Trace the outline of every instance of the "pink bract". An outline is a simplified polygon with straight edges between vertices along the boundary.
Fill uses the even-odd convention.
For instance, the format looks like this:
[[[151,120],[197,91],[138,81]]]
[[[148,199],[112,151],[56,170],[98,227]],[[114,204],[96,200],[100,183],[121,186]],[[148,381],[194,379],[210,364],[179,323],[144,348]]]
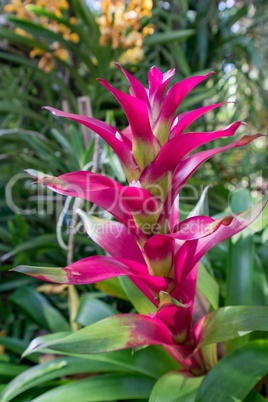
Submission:
[[[116,98],[125,112],[129,125],[122,131],[96,119],[63,112],[51,107],[45,107],[55,115],[68,118],[89,127],[104,139],[113,149],[122,163],[129,184],[124,186],[114,180],[96,173],[82,171],[67,173],[56,178],[42,174],[41,179],[38,172],[29,171],[40,183],[59,193],[88,200],[111,213],[118,221],[89,217],[80,211],[89,236],[110,255],[89,257],[63,268],[17,267],[18,271],[53,282],[73,284],[92,283],[116,276],[128,276],[156,308],[149,317],[133,315],[133,328],[138,342],[132,341],[130,347],[146,344],[161,344],[187,370],[199,374],[208,370],[208,363],[201,350],[196,349],[202,328],[202,320],[195,326],[193,322],[194,303],[199,262],[206,252],[216,245],[244,229],[256,219],[266,203],[261,200],[252,208],[242,213],[215,220],[207,216],[194,216],[180,222],[179,212],[175,208],[175,199],[186,182],[203,162],[216,154],[232,148],[245,146],[261,135],[246,135],[222,147],[199,151],[200,146],[223,137],[232,137],[242,122],[235,122],[226,127],[213,132],[185,132],[189,125],[199,117],[215,108],[222,107],[224,103],[212,105],[176,115],[176,110],[186,95],[197,85],[214,73],[188,78],[174,85],[165,93],[167,87],[175,72],[171,70],[164,74],[154,66],[148,73],[149,89],[145,88],[134,76],[119,66],[130,84],[130,94],[125,94],[104,81],[100,81]],[[132,320],[123,314],[121,320]]]

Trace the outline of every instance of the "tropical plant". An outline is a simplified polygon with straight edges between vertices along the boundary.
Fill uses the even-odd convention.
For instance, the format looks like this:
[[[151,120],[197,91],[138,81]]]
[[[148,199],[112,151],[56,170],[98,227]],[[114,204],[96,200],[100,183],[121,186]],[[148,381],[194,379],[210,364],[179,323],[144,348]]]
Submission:
[[[117,221],[90,216],[78,209],[90,237],[112,256],[92,256],[73,263],[65,268],[21,266],[14,270],[51,282],[81,285],[118,277],[138,313],[112,316],[72,333],[60,333],[38,337],[32,341],[24,356],[33,352],[50,351],[54,353],[85,354],[105,353],[127,348],[139,348],[148,345],[161,345],[180,366],[182,371],[167,374],[158,381],[150,396],[150,401],[175,400],[169,389],[171,384],[177,384],[176,401],[190,393],[191,400],[203,401],[218,400],[227,401],[234,397],[242,400],[268,369],[267,365],[257,357],[253,364],[257,366],[256,375],[244,369],[244,361],[255,352],[256,356],[267,353],[267,341],[253,341],[224,358],[217,364],[217,351],[216,344],[238,338],[245,333],[268,330],[267,306],[230,306],[217,309],[217,300],[213,299],[210,292],[204,292],[211,305],[208,315],[202,311],[196,297],[196,285],[200,260],[209,249],[249,226],[259,216],[268,200],[262,199],[244,212],[215,219],[199,214],[198,207],[185,219],[181,221],[179,214],[178,196],[183,186],[201,164],[214,155],[230,149],[243,146],[260,137],[260,134],[245,135],[222,147],[191,153],[203,144],[219,138],[233,136],[241,122],[235,122],[225,128],[211,132],[185,132],[191,123],[200,116],[224,104],[211,105],[174,116],[179,105],[188,92],[212,74],[201,75],[186,79],[172,86],[164,97],[165,90],[174,73],[174,69],[162,74],[155,66],[148,72],[149,90],[145,89],[137,79],[119,66],[131,84],[131,96],[123,93],[101,79],[101,84],[108,88],[120,103],[130,124],[122,132],[109,124],[89,117],[66,113],[51,107],[45,107],[55,115],[65,117],[83,124],[97,133],[112,147],[122,163],[129,184],[125,187],[110,178],[86,170],[69,173],[54,177],[31,170],[27,171],[41,184],[61,194],[84,199],[97,204],[115,217]],[[73,383],[64,387],[56,388],[35,399],[40,401],[46,398],[62,398],[62,392],[75,392],[79,384]],[[218,393],[212,380],[220,373],[224,381],[233,378],[232,386]],[[234,363],[244,374],[234,378],[228,368]],[[80,383],[83,395],[91,382],[87,379]],[[148,397],[152,386],[152,381],[141,398]],[[120,392],[110,400],[126,399]],[[214,281],[204,269],[202,276],[207,275],[208,281]]]
[[[2,63],[0,84],[1,138],[1,227],[0,232],[2,260],[1,268],[1,327],[4,331],[1,338],[1,387],[21,372],[25,372],[6,387],[4,397],[31,400],[55,387],[55,401],[70,395],[66,382],[87,401],[95,380],[81,384],[75,373],[84,371],[87,378],[93,373],[124,373],[121,383],[134,371],[139,377],[130,380],[128,397],[138,397],[138,389],[147,401],[154,382],[169,371],[178,369],[178,363],[160,347],[136,348],[133,357],[129,350],[89,356],[91,363],[82,367],[85,356],[72,362],[65,358],[57,364],[48,364],[46,359],[56,357],[43,354],[27,355],[21,365],[20,356],[32,338],[47,333],[56,333],[60,328],[68,330],[86,326],[113,314],[137,311],[146,314],[148,310],[141,308],[143,299],[137,297],[137,291],[126,277],[114,278],[92,285],[71,286],[50,284],[42,285],[36,278],[8,272],[11,267],[22,264],[42,266],[64,266],[89,255],[103,254],[103,250],[80,231],[74,235],[70,226],[73,207],[69,199],[36,186],[30,187],[30,181],[22,171],[27,167],[48,172],[56,176],[66,172],[82,169],[93,156],[94,144],[84,141],[76,123],[65,125],[61,119],[46,118],[46,111],[40,112],[40,105],[48,104],[62,109],[68,102],[68,110],[78,113],[78,96],[90,95],[95,117],[105,119],[105,109],[113,109],[118,129],[124,126],[123,114],[106,90],[95,83],[95,77],[103,76],[125,91],[126,83],[110,62],[117,59],[125,49],[111,49],[110,45],[102,47],[99,42],[101,34],[95,20],[96,14],[88,10],[84,1],[69,1],[69,10],[63,10],[61,18],[41,7],[30,6],[34,18],[32,22],[6,16],[6,23],[2,17],[0,30]],[[143,38],[145,56],[142,63],[129,67],[145,83],[147,68],[156,63],[163,72],[167,67],[176,67],[173,83],[193,73],[200,74],[200,57],[205,70],[212,67],[217,73],[209,79],[206,91],[201,88],[193,90],[180,106],[180,113],[196,106],[201,107],[208,97],[213,104],[237,97],[238,103],[216,108],[192,123],[192,131],[214,131],[222,126],[223,122],[241,118],[249,123],[248,132],[254,126],[265,133],[266,41],[265,22],[268,10],[265,1],[236,3],[230,8],[230,0],[219,5],[214,2],[169,1],[171,8],[166,10],[155,2],[153,10],[154,35]],[[204,256],[199,266],[195,311],[199,307],[203,314],[209,309],[232,305],[267,305],[267,230],[260,231],[267,223],[267,207],[258,222],[249,230],[216,246]],[[234,194],[235,201],[224,214],[240,213],[251,205],[247,190],[238,188],[246,186],[255,195],[265,191],[266,144],[264,137],[259,137],[251,146],[235,148],[232,152],[220,153],[205,163],[180,191],[181,220],[186,219],[194,205],[191,192],[192,185],[202,189],[212,183],[206,199],[204,190],[199,203],[199,214],[213,216],[226,208],[230,190],[239,192]],[[38,57],[29,60],[28,54],[35,46],[48,51],[55,40],[68,51],[68,60],[53,59],[57,68],[47,74],[38,68]],[[245,344],[239,357],[252,360],[252,364],[265,371],[265,345],[252,345],[256,332],[226,342],[227,352],[250,340],[252,348]],[[125,184],[124,173],[116,155],[102,141],[97,170]],[[81,39],[74,47],[70,41],[64,41],[60,32],[55,36],[38,21],[47,19],[69,25]],[[173,400],[173,387],[179,388],[182,377],[169,373],[157,387],[154,396]],[[96,379],[97,395],[92,393],[92,400],[104,400],[103,387],[116,399],[123,395],[111,392],[120,381],[117,374],[111,379]],[[4,188],[7,182],[7,195],[14,178],[23,176],[12,188],[12,195],[18,208],[17,213],[5,196]],[[217,386],[219,377],[230,379],[224,366],[218,366],[220,371],[211,377]],[[252,385],[246,373],[244,384],[239,374],[236,378],[245,393]],[[20,209],[27,209],[30,203],[30,208],[38,209],[38,214],[20,215]],[[16,34],[15,28],[28,31],[28,37]],[[264,380],[256,388],[265,395]],[[193,378],[192,384],[195,390],[201,378]],[[53,205],[53,213],[48,218],[45,210]],[[98,209],[99,217],[107,219],[107,213]],[[214,387],[211,398],[220,398]],[[111,125],[113,119],[110,111],[106,118]],[[147,388],[142,388],[142,376],[147,382]],[[237,393],[241,391],[235,381],[233,386]],[[43,198],[47,194],[50,201],[44,204]],[[72,17],[77,17],[77,23],[71,25]],[[83,127],[83,134],[87,137],[87,127]],[[72,245],[68,254],[66,248],[68,243]],[[48,378],[44,374],[51,370],[52,374]],[[220,146],[221,140],[216,140],[215,146]],[[258,372],[254,380],[264,375]],[[250,393],[249,401],[257,396]],[[230,360],[230,367],[236,364],[234,360]],[[92,224],[87,224],[88,229],[91,233]],[[60,370],[61,365],[67,368],[64,372]],[[218,355],[224,355],[221,346]],[[234,23],[239,30],[233,32]],[[97,365],[102,358],[103,366]]]

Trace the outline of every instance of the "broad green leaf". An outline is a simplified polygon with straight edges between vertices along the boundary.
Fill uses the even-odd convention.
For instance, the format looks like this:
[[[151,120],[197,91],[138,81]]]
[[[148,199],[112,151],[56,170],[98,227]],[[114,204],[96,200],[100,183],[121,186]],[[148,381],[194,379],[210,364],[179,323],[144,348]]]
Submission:
[[[107,303],[104,302],[93,297],[89,294],[82,295],[77,315],[75,321],[79,323],[80,325],[85,326],[92,324],[102,319],[120,313],[116,309]]]
[[[252,390],[243,401],[244,402],[264,402],[268,400],[266,399],[258,393],[256,391]]]
[[[68,384],[57,387],[32,400],[32,402],[64,402],[74,400],[77,402],[94,402],[113,401],[133,399],[140,399],[149,398],[150,393],[154,384],[154,380],[139,375],[123,374],[106,374],[104,375],[94,376],[78,381],[74,381]]]
[[[250,233],[247,237],[240,237],[238,241],[233,244],[231,240],[229,241],[229,245],[227,265],[227,290],[226,305],[252,305],[253,299],[254,257],[255,251],[253,237]]]
[[[166,374],[157,381],[154,387],[150,396],[149,402],[195,402],[195,397],[198,389],[204,377],[190,377],[186,375],[176,372],[171,372]]]
[[[213,343],[224,342],[244,335],[247,333],[254,331],[268,331],[268,307],[264,306],[237,306],[233,307],[224,307],[214,311],[206,315],[199,324],[202,322],[201,328],[201,336],[198,344],[198,348]]]
[[[258,305],[267,305],[268,303],[268,285],[267,278],[265,270],[265,261],[262,261],[262,260],[257,253],[255,253],[254,260],[254,267],[253,280],[254,284],[253,289],[253,303],[251,304]]]
[[[16,277],[9,278],[3,279],[1,283],[0,284],[0,293],[5,292],[12,290],[12,291],[18,288],[32,283],[36,283],[36,280],[33,278],[29,277],[29,280],[24,280],[16,276]]]
[[[133,350],[127,349],[113,352],[96,354],[94,355],[75,355],[78,357],[104,362],[115,365],[121,369],[121,371],[135,372],[141,374],[157,379],[167,372],[173,370],[180,370],[181,368],[177,361],[174,360],[169,353],[160,346],[150,346],[143,349],[137,350],[133,354]]]
[[[79,358],[107,363],[109,368],[110,365],[119,367],[121,371],[135,372],[141,374],[157,379],[168,371],[174,370],[178,370],[181,368],[177,361],[174,360],[169,353],[164,350],[161,346],[150,346],[143,349],[133,352],[134,350],[128,349],[105,353],[89,354],[82,354],[76,353],[72,350],[68,352],[52,351],[61,355],[66,353],[71,356]],[[47,344],[50,342],[57,341],[60,343],[61,340],[69,334],[67,333],[56,333],[45,336]],[[42,350],[49,353],[53,352],[49,349],[44,349]],[[35,354],[30,356],[35,358]]]
[[[27,286],[21,288],[16,290],[12,295],[9,300],[19,306],[23,311],[43,328],[47,329],[53,332],[61,331],[70,329],[69,324],[59,311],[50,304],[46,298],[39,293],[35,291],[31,288]]]
[[[249,190],[247,189],[242,189],[235,192],[231,195],[230,205],[232,213],[236,213],[234,214],[240,213],[244,211],[252,206],[252,198]]]
[[[265,227],[267,228],[263,231],[262,236],[262,243],[265,243],[268,239],[268,227]]]
[[[210,303],[214,310],[218,308],[219,298],[219,286],[215,279],[209,274],[204,265],[200,262],[199,265],[198,272],[197,287],[207,299]]]
[[[266,205],[263,210],[261,214],[259,216],[246,230],[252,232],[250,233],[258,232],[262,230],[268,226],[268,205]]]
[[[167,327],[160,321],[146,316],[133,314],[122,314],[107,318],[59,339],[57,336],[51,335],[41,336],[33,340],[26,351],[24,352],[24,356],[33,352],[46,349],[67,353],[80,354],[106,353],[106,352],[146,345],[163,345],[161,344],[173,345],[173,339]]]
[[[250,391],[260,380],[264,376],[268,373],[268,341],[264,340],[259,340],[257,341],[253,341],[235,350],[220,361],[206,376],[200,387],[196,398],[196,402],[226,402],[243,401]]]
[[[13,363],[5,362],[0,362],[0,376],[13,377],[18,375],[23,372],[29,368],[29,366],[23,365],[18,365]]]
[[[158,45],[162,44],[169,43],[172,41],[183,41],[194,35],[195,31],[195,30],[190,29],[186,29],[184,30],[178,30],[168,31],[161,33],[157,33],[153,35],[147,36],[144,40],[144,44],[148,46]]]
[[[97,282],[95,285],[96,288],[108,294],[109,295],[125,300],[129,300],[119,280],[119,277],[114,277],[116,278],[111,278],[103,281],[101,282]]]
[[[0,336],[0,345],[4,346],[4,348],[8,351],[10,351],[17,355],[21,356],[25,349],[29,345],[24,341],[20,339],[14,337]],[[38,361],[38,356],[40,356],[36,354],[27,357],[27,360],[29,360],[35,363],[39,362]]]
[[[120,277],[118,278],[121,284],[123,289],[131,302],[137,311],[138,313],[147,315],[147,314],[156,312],[156,306],[142,293],[128,277]]]
[[[12,380],[4,389],[1,395],[1,402],[7,402],[14,398],[15,396],[20,394],[31,388],[38,386],[52,380],[53,379],[75,374],[80,373],[112,372],[122,370],[121,367],[106,361],[101,362],[101,361],[70,357],[66,357],[62,358],[58,358],[47,363],[37,365],[25,371]],[[21,367],[20,372],[26,369],[18,365],[17,368]],[[13,374],[19,374],[19,370],[15,370]]]

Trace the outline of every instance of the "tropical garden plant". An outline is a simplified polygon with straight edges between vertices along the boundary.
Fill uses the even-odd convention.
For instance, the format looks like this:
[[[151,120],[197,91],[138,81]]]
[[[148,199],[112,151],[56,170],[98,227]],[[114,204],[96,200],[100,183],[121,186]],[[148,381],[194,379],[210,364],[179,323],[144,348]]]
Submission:
[[[32,341],[24,356],[30,353],[49,350],[54,353],[85,354],[105,353],[128,348],[138,348],[150,345],[161,345],[177,363],[181,370],[166,375],[158,381],[151,393],[150,400],[178,400],[185,396],[185,388],[181,384],[186,383],[187,393],[191,394],[191,400],[206,401],[218,396],[215,386],[211,385],[211,377],[223,366],[227,370],[230,359],[238,359],[237,354],[230,355],[218,363],[217,343],[231,341],[251,331],[268,331],[267,306],[230,306],[217,309],[211,307],[209,314],[200,313],[196,297],[196,285],[200,260],[210,248],[236,234],[253,223],[263,209],[267,201],[263,198],[246,211],[215,219],[199,214],[197,209],[184,220],[180,220],[179,193],[183,186],[199,166],[211,156],[232,148],[244,146],[258,138],[261,134],[245,135],[222,147],[191,153],[203,144],[219,138],[233,136],[242,122],[235,122],[223,129],[212,132],[192,132],[186,130],[194,120],[221,104],[211,105],[178,115],[174,115],[180,103],[190,90],[212,74],[188,78],[172,86],[165,95],[165,90],[173,75],[174,69],[164,74],[154,66],[148,72],[149,90],[145,89],[139,81],[119,65],[131,85],[130,95],[123,93],[101,79],[100,83],[110,90],[119,102],[127,116],[129,126],[120,131],[109,124],[89,117],[66,113],[51,107],[45,107],[56,116],[66,117],[83,124],[97,133],[113,148],[123,165],[128,182],[128,186],[123,186],[112,179],[99,174],[85,170],[69,173],[54,177],[31,170],[27,170],[38,182],[63,195],[81,198],[96,204],[111,213],[117,220],[105,219],[90,216],[81,210],[78,211],[91,238],[111,256],[92,256],[73,263],[65,268],[20,266],[15,270],[46,281],[74,285],[93,283],[118,276],[131,279],[122,283],[137,312],[133,314],[117,314],[74,332],[41,336]],[[235,381],[231,389],[220,391],[218,400],[228,400],[245,397],[259,378],[259,374],[248,387],[240,389]],[[250,349],[267,349],[265,341],[250,342]],[[60,389],[55,388],[36,399],[55,398]],[[175,384],[172,395],[167,397],[166,388],[170,382]],[[127,398],[119,393],[113,400]],[[82,383],[90,388],[90,380]],[[236,353],[250,353],[245,349]]]
[[[168,129],[170,140],[164,144],[165,125],[155,123],[142,88],[125,70],[125,78],[111,63],[126,51],[122,48],[111,49],[112,40],[105,46],[98,41],[101,36],[94,14],[76,0],[59,16],[39,7],[30,7],[34,20],[28,21],[10,16],[9,23],[1,28],[3,67],[1,85],[1,125],[1,182],[8,183],[6,195],[1,193],[2,204],[0,233],[2,258],[0,291],[3,295],[0,308],[2,325],[0,376],[3,400],[65,400],[73,397],[80,401],[131,400],[173,401],[178,400],[261,400],[267,393],[264,377],[267,371],[266,332],[248,332],[255,329],[266,330],[267,280],[267,229],[267,208],[249,228],[211,249],[190,273],[184,271],[219,237],[229,236],[236,225],[238,231],[262,210],[261,200],[251,211],[252,202],[249,190],[243,189],[234,194],[227,209],[228,190],[236,185],[250,173],[248,187],[255,196],[265,190],[265,179],[252,174],[252,165],[247,162],[256,156],[256,150],[260,150],[256,167],[265,169],[265,138],[244,136],[243,141],[223,146],[221,136],[235,132],[235,123],[226,131],[221,128],[226,122],[235,120],[239,116],[265,130],[265,120],[254,111],[257,104],[247,90],[238,94],[243,103],[223,105],[223,100],[233,100],[228,90],[236,76],[237,90],[248,87],[256,97],[260,80],[250,73],[259,63],[253,44],[254,26],[244,25],[251,5],[218,12],[211,2],[204,22],[205,2],[180,2],[182,14],[175,12],[179,2],[170,2],[172,13],[154,5],[152,22],[156,33],[144,38],[145,57],[141,63],[128,67],[142,82],[146,82],[145,71],[156,61],[162,71],[174,66],[173,83],[193,73],[202,77],[212,66],[217,73],[208,77],[206,91],[201,87],[192,90],[179,107],[181,122],[174,120]],[[104,77],[125,91],[128,78],[135,89],[130,98],[121,95],[121,100],[130,99],[135,110],[138,104],[146,103],[152,131],[158,135],[159,149],[149,145],[149,153],[142,145],[137,127],[124,129],[124,117],[110,93],[94,82],[96,77]],[[95,115],[110,124],[90,119],[83,120],[112,145],[116,154],[109,145],[85,142],[76,121],[89,116],[73,116],[71,121],[47,115],[38,108],[45,103],[62,109],[64,100],[68,101],[67,115],[78,112],[77,96],[90,94]],[[68,265],[90,255],[89,261],[99,268],[103,264],[102,278],[91,277],[82,285],[43,283],[36,278],[43,266],[50,275],[58,275],[62,282],[71,268],[55,270],[51,267]],[[189,174],[169,215],[170,203],[174,172],[170,165],[176,140],[183,143],[176,162],[186,175],[188,161],[216,154],[193,175],[194,165],[189,167]],[[50,176],[80,170],[89,177],[98,194],[72,184],[70,197],[52,194]],[[27,58],[31,49],[40,47],[49,51],[52,42],[58,41],[68,51],[68,60],[54,59],[55,69],[48,72],[38,69],[38,59]],[[207,132],[209,139],[219,136],[214,142],[214,151],[207,142],[195,153],[182,142],[188,133],[171,133],[171,128],[190,121],[200,113],[199,119],[191,122],[192,146],[198,137],[194,134]],[[56,19],[79,34],[79,42],[74,46],[58,32],[50,32],[37,19]],[[148,346],[141,344],[123,350],[132,328],[144,322],[143,339],[160,344]],[[26,173],[12,188],[12,177],[27,167],[46,172],[38,177],[49,189],[31,185]],[[204,370],[204,375],[179,364],[180,351],[190,353],[189,360]],[[182,327],[186,323],[186,334],[180,338],[170,326],[172,311]],[[186,192],[201,184],[204,190],[196,207]],[[22,265],[34,266],[32,276],[23,276],[7,269]],[[32,339],[42,336],[35,352],[20,358]],[[213,337],[211,345],[204,346],[200,327]],[[230,75],[225,68],[238,51],[240,55]],[[247,30],[233,35],[230,30],[235,21]],[[116,194],[118,205],[108,204],[103,194]],[[257,10],[255,22],[265,20],[265,8]],[[88,200],[82,204],[79,196],[94,196],[99,208]],[[18,207],[10,210],[9,195],[11,191]],[[121,275],[96,283],[94,287],[91,282],[117,273]],[[21,211],[37,208],[38,213],[20,215]],[[154,324],[161,329],[148,340]],[[14,28],[25,30],[29,37],[13,32]],[[122,159],[128,179],[127,183],[118,156]],[[76,223],[81,219],[76,228],[75,243],[72,222]],[[101,206],[115,214],[115,221]],[[180,211],[180,223],[173,225]],[[41,200],[47,195],[49,201],[47,205]],[[248,72],[243,70],[245,62],[250,67]],[[60,206],[56,211],[52,208],[53,202]],[[194,105],[199,109],[186,114]],[[162,166],[169,166],[162,177]],[[149,73],[150,78],[157,72],[156,68]],[[212,42],[212,30],[218,33]],[[252,146],[243,146],[255,138]],[[72,206],[72,194],[78,198]],[[81,221],[90,237],[85,236]],[[214,108],[211,101],[222,105]],[[101,178],[97,171],[110,178]],[[126,320],[120,323],[122,312]],[[104,338],[108,332],[113,339]],[[115,257],[114,262],[105,253]]]

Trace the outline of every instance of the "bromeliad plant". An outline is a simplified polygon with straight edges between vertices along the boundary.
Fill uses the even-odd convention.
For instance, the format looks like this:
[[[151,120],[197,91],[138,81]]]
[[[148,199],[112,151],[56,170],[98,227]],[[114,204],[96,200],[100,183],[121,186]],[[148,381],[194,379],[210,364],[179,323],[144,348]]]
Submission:
[[[145,89],[138,80],[118,65],[130,83],[130,94],[125,94],[101,79],[100,83],[112,93],[121,105],[130,124],[122,132],[107,123],[89,117],[66,113],[51,107],[44,107],[56,116],[65,117],[82,124],[99,134],[113,149],[122,163],[129,184],[125,187],[110,178],[88,171],[77,171],[53,177],[31,170],[27,170],[38,182],[58,193],[87,200],[108,211],[117,220],[110,220],[89,216],[84,211],[78,211],[90,237],[107,252],[110,256],[91,256],[63,268],[20,266],[14,270],[51,282],[79,285],[93,283],[114,277],[127,277],[136,285],[137,309],[140,314],[122,314],[111,317],[71,334],[64,334],[61,339],[47,336],[35,339],[28,348],[27,353],[44,348],[61,352],[90,354],[151,345],[161,345],[178,361],[186,375],[197,376],[206,374],[217,362],[216,342],[223,342],[237,337],[246,331],[268,330],[267,307],[236,307],[220,308],[194,320],[196,288],[199,263],[204,254],[215,245],[229,238],[250,225],[260,214],[266,202],[262,199],[253,207],[242,213],[215,219],[202,215],[192,216],[180,221],[178,198],[179,192],[198,167],[209,158],[228,149],[245,146],[262,134],[245,135],[224,146],[195,152],[199,147],[216,139],[233,136],[242,122],[235,122],[224,128],[213,132],[196,132],[186,131],[192,122],[209,111],[225,104],[219,103],[176,115],[176,110],[184,98],[195,86],[214,73],[188,78],[174,85],[165,93],[167,87],[174,74],[174,69],[163,74],[155,66],[148,72],[149,88]]]

